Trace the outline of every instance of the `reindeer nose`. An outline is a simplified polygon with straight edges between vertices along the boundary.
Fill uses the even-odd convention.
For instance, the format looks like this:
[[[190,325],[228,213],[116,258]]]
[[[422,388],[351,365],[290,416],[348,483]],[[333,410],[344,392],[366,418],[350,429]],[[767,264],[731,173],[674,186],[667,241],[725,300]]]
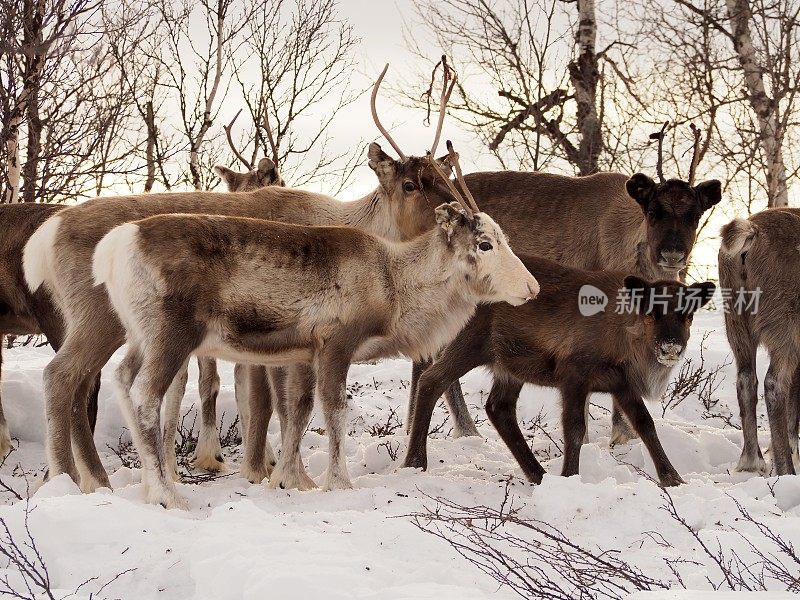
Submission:
[[[661,256],[664,260],[667,266],[680,266],[684,264],[684,260],[686,255],[685,252],[680,251],[676,250],[670,251],[662,251]]]
[[[528,299],[533,299],[537,297],[540,291],[540,287],[537,280],[533,279],[532,281],[527,281],[528,295]]]
[[[658,350],[658,360],[663,364],[671,366],[678,362],[683,351],[683,346],[677,343],[667,342],[659,345]]]

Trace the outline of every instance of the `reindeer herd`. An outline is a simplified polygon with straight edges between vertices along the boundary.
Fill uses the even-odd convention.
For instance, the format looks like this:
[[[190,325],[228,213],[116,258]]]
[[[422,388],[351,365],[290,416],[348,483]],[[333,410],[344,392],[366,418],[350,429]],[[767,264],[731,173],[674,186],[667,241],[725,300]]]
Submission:
[[[659,160],[658,182],[643,174],[599,173],[584,177],[506,171],[463,175],[454,148],[435,158],[453,78],[445,77],[434,142],[425,156],[406,156],[377,118],[376,99],[386,68],[374,85],[370,106],[376,126],[398,155],[396,160],[372,142],[367,153],[378,187],[352,203],[285,186],[276,161],[265,158],[246,174],[216,167],[229,191],[148,194],[99,198],[69,207],[41,204],[0,206],[0,334],[42,333],[57,353],[44,370],[48,477],[66,473],[86,492],[111,485],[93,441],[100,371],[119,346],[128,346],[115,374],[118,396],[140,458],[147,501],[170,508],[187,506],[176,490],[175,434],[192,355],[200,364],[201,431],[193,466],[215,472],[225,467],[216,430],[217,358],[235,362],[236,402],[243,429],[244,458],[239,472],[253,483],[269,478],[270,487],[309,489],[317,486],[305,471],[300,448],[316,397],[321,404],[330,445],[325,489],[349,488],[350,482],[344,453],[347,373],[351,362],[401,356],[414,360],[408,413],[409,443],[403,466],[426,468],[426,440],[434,404],[444,394],[454,421],[454,435],[478,435],[457,380],[476,366],[488,367],[494,381],[485,407],[489,418],[530,481],[540,483],[544,472],[521,433],[515,410],[525,382],[560,390],[564,444],[563,476],[577,474],[591,392],[612,394],[612,445],[640,436],[665,487],[683,482],[661,445],[643,397],[659,397],[686,348],[694,313],[713,298],[714,283],[682,283],[702,215],[722,200],[719,180],[695,183],[695,159],[687,181],[664,178]],[[800,209],[771,209],[724,226],[719,261],[721,286],[761,291],[758,312],[726,311],[726,328],[738,369],[737,385],[744,441],[739,470],[767,472],[756,434],[756,348],[763,343],[772,361],[764,384],[774,473],[793,474],[797,458],[800,393]],[[624,294],[628,310],[580,314],[579,296],[587,285],[611,298]],[[266,437],[272,411],[279,415],[281,436],[279,459]],[[0,407],[0,454],[8,453],[11,438]]]

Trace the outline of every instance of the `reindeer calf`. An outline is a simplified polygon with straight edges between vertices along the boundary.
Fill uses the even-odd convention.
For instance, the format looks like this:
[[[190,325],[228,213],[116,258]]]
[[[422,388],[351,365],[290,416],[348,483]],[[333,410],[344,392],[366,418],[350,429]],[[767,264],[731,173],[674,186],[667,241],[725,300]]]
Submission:
[[[780,208],[766,210],[744,219],[736,219],[722,228],[722,240],[719,256],[720,285],[736,294],[741,290],[758,294],[758,307],[728,306],[725,312],[726,333],[737,364],[737,393],[742,421],[743,451],[736,470],[766,472],[766,464],[758,444],[756,417],[757,394],[756,353],[759,345],[763,344],[769,353],[770,363],[764,383],[764,393],[770,427],[773,470],[777,475],[796,474],[793,460],[798,462],[798,420],[800,412],[800,294],[797,289],[800,276],[800,209]]]
[[[427,468],[426,438],[435,402],[443,389],[475,367],[487,366],[495,379],[485,407],[489,418],[531,482],[540,483],[545,471],[530,450],[516,421],[516,403],[524,383],[560,388],[563,403],[564,457],[562,476],[578,474],[580,448],[586,429],[585,408],[590,392],[613,393],[616,402],[647,447],[662,485],[669,486],[683,482],[664,452],[642,398],[660,396],[672,370],[684,352],[694,312],[709,301],[716,287],[711,282],[687,286],[671,280],[649,283],[637,277],[614,272],[577,270],[540,257],[522,257],[523,264],[536,275],[542,286],[537,299],[515,308],[499,304],[482,306],[431,367],[421,375],[415,400],[410,442],[404,466]],[[609,301],[604,310],[590,316],[582,316],[580,300],[587,292],[597,295],[604,294]],[[630,311],[614,311],[614,300],[624,288],[634,299]]]
[[[313,364],[330,442],[327,490],[351,486],[343,454],[346,376],[351,360],[402,354],[414,358],[429,357],[454,337],[472,314],[478,302],[505,301],[520,305],[538,292],[538,283],[510,249],[500,228],[486,214],[466,212],[452,202],[436,209],[439,227],[411,241],[396,244],[351,228],[297,226],[253,219],[199,215],[162,215],[115,227],[98,244],[94,254],[93,272],[96,284],[105,283],[112,304],[126,330],[129,349],[117,372],[123,404],[141,457],[148,500],[169,508],[185,506],[167,473],[159,425],[161,401],[192,354],[266,365]],[[286,425],[287,440],[270,484],[282,485],[286,479],[302,477],[298,446],[306,423],[295,414]]]

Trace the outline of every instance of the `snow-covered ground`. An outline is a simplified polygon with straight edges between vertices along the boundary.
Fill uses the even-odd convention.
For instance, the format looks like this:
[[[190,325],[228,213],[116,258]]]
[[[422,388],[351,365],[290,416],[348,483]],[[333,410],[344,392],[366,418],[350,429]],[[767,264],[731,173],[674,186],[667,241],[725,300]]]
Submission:
[[[0,515],[16,539],[24,542],[26,507],[30,532],[47,568],[56,597],[77,591],[71,598],[177,599],[348,598],[517,598],[458,554],[448,543],[415,527],[409,515],[437,505],[433,498],[441,497],[465,506],[499,507],[508,485],[519,515],[549,523],[586,549],[612,551],[650,576],[679,586],[665,559],[674,560],[686,588],[706,590],[723,579],[719,569],[702,553],[692,531],[711,549],[734,549],[748,564],[753,562],[748,543],[774,552],[754,524],[743,519],[736,503],[800,550],[800,478],[769,478],[734,471],[741,447],[740,432],[728,423],[738,424],[734,372],[720,314],[704,313],[696,316],[688,358],[697,366],[704,337],[706,370],[723,365],[710,398],[719,402],[709,412],[694,393],[663,415],[660,400],[648,403],[667,453],[688,484],[670,491],[677,510],[691,531],[669,516],[661,490],[642,473],[654,474],[651,463],[640,441],[609,450],[609,397],[594,396],[589,441],[582,449],[580,477],[560,478],[560,410],[554,390],[525,387],[518,414],[548,475],[539,487],[524,483],[516,463],[486,420],[482,405],[491,381],[484,371],[475,371],[462,380],[467,400],[478,419],[482,438],[452,439],[443,406],[436,409],[435,423],[444,423],[429,441],[429,472],[398,469],[407,443],[403,429],[411,365],[404,361],[352,366],[348,387],[352,395],[347,463],[356,489],[336,492],[271,490],[246,482],[235,470],[240,458],[236,446],[227,449],[231,474],[207,482],[179,484],[179,491],[190,500],[190,512],[169,511],[143,503],[139,470],[123,467],[117,453],[128,459],[123,418],[114,399],[109,379],[121,352],[105,368],[96,440],[115,489],[82,496],[68,478],[59,477],[40,488],[27,503],[0,489]],[[27,483],[33,488],[44,467],[44,428],[41,371],[53,353],[47,348],[22,348],[4,352],[2,399],[15,443],[0,472],[2,482],[24,496]],[[316,415],[304,439],[304,456],[310,474],[320,483],[326,466],[327,443],[321,418]],[[234,417],[232,366],[223,364],[219,411],[224,413],[223,434]],[[769,445],[763,403],[759,415],[761,447]],[[197,387],[190,384],[184,410],[197,400]],[[18,577],[0,561],[0,577]],[[662,594],[638,598],[687,598],[695,596]],[[278,423],[273,423],[271,439],[279,447]],[[786,588],[768,579],[775,590]],[[767,362],[761,358],[761,378]],[[800,564],[788,566],[799,574]]]

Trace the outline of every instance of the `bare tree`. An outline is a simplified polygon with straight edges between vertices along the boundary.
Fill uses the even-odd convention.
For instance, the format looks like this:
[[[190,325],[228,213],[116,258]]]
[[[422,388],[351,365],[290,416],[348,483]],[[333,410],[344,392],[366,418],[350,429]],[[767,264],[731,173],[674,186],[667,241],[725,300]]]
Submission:
[[[326,179],[338,178],[341,188],[364,151],[357,143],[355,153],[337,153],[329,151],[328,129],[340,110],[354,101],[360,95],[350,90],[350,76],[354,67],[354,51],[358,41],[350,25],[341,20],[334,0],[295,0],[291,5],[283,0],[270,0],[255,7],[243,33],[243,41],[233,61],[235,77],[241,89],[245,105],[255,127],[252,133],[244,136],[244,151],[251,166],[261,156],[274,154],[266,127],[267,122],[271,125],[277,156],[282,172],[293,185],[300,186]]]
[[[648,52],[640,58],[644,70],[659,69],[663,76],[652,80],[647,87],[647,118],[652,122],[667,118],[680,125],[692,121],[700,122],[704,132],[701,155],[707,159],[705,166],[725,173],[728,187],[750,213],[765,197],[769,206],[784,206],[788,201],[788,186],[797,175],[797,162],[791,152],[797,133],[798,116],[797,93],[800,80],[798,32],[800,6],[790,0],[732,0],[725,2],[674,0],[671,4],[650,0],[631,4],[625,13],[631,44],[648,44]],[[639,15],[645,13],[651,17],[642,25]]]
[[[514,0],[501,6],[484,0],[443,0],[424,3],[419,10],[419,23],[428,27],[440,46],[452,53],[454,62],[463,73],[459,85],[460,100],[450,102],[455,117],[477,133],[503,165],[539,170],[554,162],[565,161],[578,174],[590,174],[608,163],[604,138],[603,78],[624,77],[623,45],[616,41],[598,52],[596,46],[598,24],[594,0],[578,0],[571,4],[556,0]],[[496,90],[496,98],[482,92],[487,85]]]

